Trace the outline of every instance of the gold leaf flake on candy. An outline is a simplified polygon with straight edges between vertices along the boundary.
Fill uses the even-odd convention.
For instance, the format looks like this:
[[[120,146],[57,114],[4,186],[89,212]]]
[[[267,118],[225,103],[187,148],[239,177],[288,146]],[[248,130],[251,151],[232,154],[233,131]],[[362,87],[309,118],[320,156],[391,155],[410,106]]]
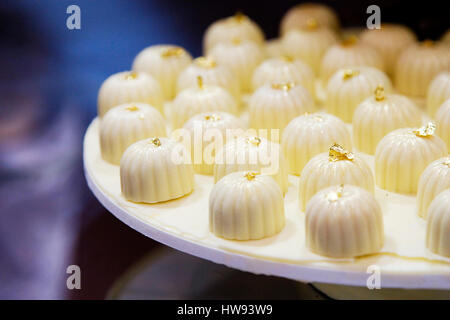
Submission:
[[[294,60],[294,58],[292,56],[288,55],[283,55],[282,54],[281,59],[287,62],[293,62]]]
[[[309,18],[308,18],[306,22],[306,26],[308,30],[316,30],[318,27],[318,23],[316,19],[311,17]]]
[[[247,20],[247,16],[242,13],[243,12],[237,11],[235,15],[231,17],[231,21],[239,23],[241,23]]]
[[[347,80],[350,79],[355,76],[359,75],[360,72],[357,70],[349,69],[345,69],[343,73],[343,80]]]
[[[354,160],[354,154],[351,152],[345,149],[340,145],[336,143],[335,143],[330,147],[329,152],[329,161],[333,161],[348,160]]]
[[[294,60],[295,59],[291,56],[287,55],[282,55],[280,58],[284,61],[290,63],[292,63]]]
[[[124,78],[126,79],[124,80],[133,80],[138,78],[138,73],[134,71],[127,73]]]
[[[254,144],[252,145],[259,146],[261,142],[261,138],[256,136],[252,137],[249,137],[246,139],[247,143]]]
[[[341,42],[341,45],[345,47],[353,46],[353,45],[357,43],[358,39],[355,35],[352,35],[348,37]]]
[[[444,160],[443,165],[444,165],[450,168],[450,157],[448,157]]]
[[[184,49],[180,47],[173,47],[165,49],[164,49],[161,54],[161,57],[166,58],[174,57],[178,57],[184,54]]]
[[[291,82],[286,82],[288,83],[272,83],[272,88],[278,90],[288,91],[295,86],[295,83]]]
[[[385,98],[385,94],[384,87],[382,85],[378,85],[374,93],[375,93],[375,97],[376,101],[383,101]]]
[[[140,110],[136,105],[129,105],[131,106],[127,106],[126,109],[127,111],[131,111],[132,112]]]
[[[212,58],[206,57],[199,57],[194,60],[194,63],[200,67],[210,69],[216,67],[216,63]]]
[[[150,141],[151,145],[152,143],[153,145],[158,147],[161,146],[161,142],[159,138],[151,138]]]
[[[215,114],[210,114],[212,115],[205,115],[204,119],[208,121],[219,121],[221,119],[219,115]]]
[[[421,137],[428,137],[433,135],[436,129],[436,125],[432,122],[428,122],[426,125],[417,129],[414,129],[413,132],[416,136]]]
[[[260,174],[258,172],[248,171],[250,172],[246,172],[244,176],[246,178],[247,178],[248,181],[250,181],[254,179],[255,179],[256,176]]]
[[[337,189],[336,191],[332,191],[328,193],[326,197],[328,201],[333,202],[337,201],[338,199],[342,197],[344,186],[342,183]]]
[[[236,37],[234,37],[231,41],[232,44],[235,45],[239,45],[243,42],[242,41],[240,38]]]
[[[197,76],[197,84],[199,89],[203,89],[204,88],[203,83],[203,78],[201,76]]]

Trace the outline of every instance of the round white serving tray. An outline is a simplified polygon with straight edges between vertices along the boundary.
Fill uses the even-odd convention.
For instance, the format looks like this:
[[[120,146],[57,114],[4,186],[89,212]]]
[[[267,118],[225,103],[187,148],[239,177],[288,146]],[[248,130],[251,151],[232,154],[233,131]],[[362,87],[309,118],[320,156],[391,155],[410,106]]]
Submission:
[[[118,169],[102,160],[99,147],[98,128],[99,123],[98,119],[94,119],[85,133],[83,158],[85,175],[89,187],[101,204],[120,220],[132,228],[150,238],[171,247],[189,254],[234,268],[252,273],[278,276],[298,281],[366,287],[368,279],[373,273],[369,267],[374,266],[379,269],[382,288],[423,289],[431,289],[450,290],[450,262],[432,258],[406,257],[390,252],[383,252],[379,254],[355,259],[351,261],[341,260],[330,261],[326,260],[304,259],[300,262],[286,261],[259,256],[216,245],[210,241],[211,235],[207,237],[192,237],[190,230],[191,226],[186,225],[186,230],[175,229],[162,226],[159,221],[152,218],[161,215],[170,215],[174,209],[179,213],[188,214],[184,205],[189,198],[189,203],[201,201],[205,203],[205,192],[190,195],[181,200],[170,201],[166,207],[142,204],[128,203],[120,195],[120,181],[118,177],[111,175],[111,171],[118,175]],[[253,241],[255,248],[263,246],[265,242]],[[150,214],[144,214],[138,210],[139,206],[144,206],[144,212],[153,212]],[[116,194],[111,192],[111,184],[116,189]],[[280,237],[280,241],[286,240]]]

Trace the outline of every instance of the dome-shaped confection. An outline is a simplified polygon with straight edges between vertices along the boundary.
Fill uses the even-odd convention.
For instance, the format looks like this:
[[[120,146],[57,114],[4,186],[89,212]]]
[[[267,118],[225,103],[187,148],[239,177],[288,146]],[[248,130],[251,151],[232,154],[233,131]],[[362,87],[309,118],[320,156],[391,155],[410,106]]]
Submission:
[[[140,103],[134,103],[130,104],[125,104],[117,106],[109,110],[102,119],[100,123],[100,145],[102,158],[107,161],[114,164],[119,164],[122,155],[128,146],[137,141],[147,138],[157,136],[163,137],[166,136],[165,120],[158,110],[146,104]]]
[[[323,189],[338,184],[349,184],[361,187],[371,192],[374,190],[374,181],[371,169],[363,159],[356,155],[346,150],[338,144],[333,144],[328,152],[319,154],[314,157],[306,164],[301,173],[299,183],[299,197],[301,210],[304,211],[308,202],[314,194]]]
[[[253,71],[265,58],[265,54],[262,46],[250,41],[243,41],[236,37],[233,42],[217,44],[210,52],[211,57],[220,64],[228,67],[234,74],[240,84],[241,92],[247,92],[251,91],[251,82]]]
[[[450,151],[450,99],[447,99],[438,110],[436,114],[437,134],[437,135],[445,141],[447,145],[448,150]]]
[[[252,82],[253,89],[255,90],[266,84],[279,83],[285,83],[290,82],[301,85],[306,88],[314,98],[315,92],[315,80],[314,73],[309,66],[298,59],[293,59],[286,56],[271,58],[266,60],[257,67],[253,73]]]
[[[128,200],[135,202],[153,203],[165,201],[181,197],[191,192],[194,186],[194,173],[189,154],[182,144],[167,138],[151,138],[136,142],[126,149],[121,160],[120,167],[121,190],[124,197]]]
[[[133,64],[133,70],[140,72],[145,72],[153,76],[157,80],[158,80],[162,90],[163,90],[165,99],[169,100],[173,99],[176,93],[176,82],[179,75],[185,68],[191,64],[192,58],[190,54],[181,47],[170,45],[155,45],[144,49],[135,57]]]
[[[306,89],[301,86],[290,83],[275,83],[271,84],[267,84],[259,88],[250,98],[248,105],[250,128],[259,129],[278,129],[283,130],[286,125],[295,117],[307,112],[313,112],[315,109],[314,100]],[[281,133],[278,138],[281,138]]]
[[[281,38],[276,38],[268,40],[265,43],[265,54],[267,58],[272,58],[279,57],[284,55],[284,51]]]
[[[209,199],[209,225],[210,231],[219,237],[235,240],[255,240],[273,236],[282,230],[285,224],[285,217],[283,195],[282,191],[272,177],[265,175],[261,175],[255,172],[250,171],[242,171],[232,173],[222,178],[212,189]]]
[[[193,160],[194,168],[196,173],[212,175],[214,166],[214,158],[215,154],[221,147],[227,143],[228,139],[232,139],[236,136],[244,134],[245,125],[242,120],[231,114],[224,112],[219,112],[209,112],[196,115],[191,118],[184,124],[183,128],[189,130],[191,139],[190,140],[191,155]]]
[[[239,171],[252,170],[273,176],[275,180],[279,185],[284,193],[288,188],[288,178],[286,162],[279,144],[270,141],[265,138],[254,136],[248,137],[240,137],[229,142],[221,149],[216,153],[214,169],[214,178],[216,182],[226,175],[233,172]]]
[[[428,89],[427,94],[427,111],[430,116],[434,117],[436,112],[441,105],[448,99],[450,99],[450,71],[446,71],[448,72],[443,72],[437,75],[432,81]]]
[[[121,104],[133,102],[140,102],[149,104],[160,110],[162,109],[164,99],[161,87],[158,82],[151,76],[145,73],[131,72],[127,71],[115,74],[107,78],[102,84],[98,93],[98,114],[101,118],[109,109]]]
[[[354,113],[353,120],[353,140],[356,148],[368,154],[374,154],[379,141],[390,132],[400,128],[415,127],[420,126],[421,122],[421,112],[411,100],[404,96],[396,94],[386,94],[382,86],[378,86],[373,96],[368,98],[358,105]]]
[[[392,85],[387,75],[381,71],[374,68],[366,67],[357,67],[352,69],[342,69],[337,71],[328,82],[325,107],[326,111],[339,117],[346,122],[352,122],[353,114],[358,105],[368,97],[372,96],[378,85],[382,85],[384,89],[388,92],[392,91]]]
[[[219,43],[230,42],[235,38],[252,41],[262,46],[264,42],[264,34],[260,27],[256,23],[246,16],[238,12],[236,15],[218,20],[209,26],[205,33],[203,41],[203,50],[204,54],[208,54],[213,47]]]
[[[333,9],[323,4],[313,3],[302,3],[304,4],[297,5],[293,7],[289,10],[287,12],[281,20],[280,33],[284,34],[291,30],[302,29],[308,28],[311,23],[311,20],[315,20],[321,26],[327,28],[338,30],[340,25],[338,17]]]
[[[366,44],[376,49],[381,55],[385,65],[386,71],[389,75],[393,75],[396,61],[400,53],[408,46],[414,43],[417,39],[413,31],[406,26],[395,24],[382,24],[380,29],[367,29],[361,33],[360,38],[361,42]]]
[[[239,82],[236,78],[231,70],[227,67],[225,65],[219,64],[212,58],[199,57],[195,59],[193,63],[185,69],[179,76],[177,83],[177,91],[178,93],[185,89],[192,87],[196,87],[198,82],[198,77],[201,76],[205,85],[216,85],[222,87],[231,93],[236,99],[240,99],[240,91]]]
[[[450,71],[450,53],[448,49],[442,46],[435,45],[432,41],[428,40],[416,45],[410,46],[404,50],[397,60],[395,71],[395,79],[394,83],[397,90],[401,93],[418,98],[425,98],[430,83],[437,74],[443,71]]]
[[[338,37],[334,31],[326,28],[320,28],[316,25],[312,24],[309,28],[304,30],[294,30],[290,31],[283,36],[282,39],[283,50],[285,54],[300,59],[306,63],[312,68],[316,75],[318,75],[320,71],[320,67],[322,59],[328,49],[337,43]]]
[[[351,135],[344,122],[335,116],[325,113],[313,113],[309,114],[305,114],[293,119],[283,131],[282,140],[282,148],[289,164],[289,173],[299,175],[306,164],[310,159],[320,153],[327,152],[334,143],[351,147]]]
[[[339,44],[332,46],[325,54],[321,62],[320,76],[326,82],[337,70],[345,68],[353,68],[363,66],[373,67],[384,71],[384,65],[382,57],[376,50],[369,46],[358,41],[358,40],[355,36],[351,36]]]
[[[199,76],[197,80],[197,85],[186,89],[180,92],[173,101],[171,105],[172,124],[174,129],[180,128],[188,119],[197,114],[205,112],[219,111],[223,111],[235,114],[238,112],[238,106],[235,100],[231,94],[223,88],[216,85],[207,85],[203,83],[203,78]]]
[[[428,210],[427,226],[426,239],[426,247],[432,252],[443,256],[450,257],[450,189],[447,189],[439,194],[431,203]]]
[[[305,223],[306,245],[311,251],[320,255],[336,258],[349,258],[372,254],[379,252],[384,243],[384,234],[383,215],[379,204],[372,194],[359,187],[351,185],[336,185],[323,190],[317,193],[309,202],[306,211]]]
[[[444,141],[434,134],[435,128],[434,124],[430,123],[425,126],[417,129],[411,128],[398,129],[386,135],[379,143],[376,149],[375,156],[375,168],[376,182],[379,187],[389,191],[401,193],[412,194],[417,192],[419,178],[426,166],[436,159],[446,156],[448,152]]]
[[[428,207],[433,199],[441,192],[446,189],[450,188],[450,156],[445,157],[441,158],[434,161],[428,165],[421,175],[419,180],[417,196],[417,201],[418,215],[426,219]]]

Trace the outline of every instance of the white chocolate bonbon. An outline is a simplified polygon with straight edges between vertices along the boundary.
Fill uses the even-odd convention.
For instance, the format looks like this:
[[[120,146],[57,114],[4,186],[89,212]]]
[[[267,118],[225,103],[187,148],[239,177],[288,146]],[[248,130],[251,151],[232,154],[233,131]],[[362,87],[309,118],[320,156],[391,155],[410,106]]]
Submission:
[[[346,122],[351,123],[354,111],[361,102],[368,97],[372,96],[378,85],[382,85],[386,92],[392,92],[392,85],[386,74],[379,70],[369,67],[356,67],[348,69],[340,69],[332,76],[328,83],[326,91],[327,99],[324,107],[326,111],[339,117]]]
[[[427,40],[419,44],[410,46],[404,50],[397,60],[394,75],[394,83],[396,88],[400,93],[417,98],[425,98],[427,93],[428,88],[431,82],[441,71],[450,71],[450,54],[448,50],[445,46],[440,46],[429,40]]]
[[[253,72],[258,65],[263,61],[265,57],[262,46],[250,41],[243,41],[237,37],[230,43],[219,43],[212,49],[209,55],[220,64],[228,67],[234,74],[237,80],[240,84],[241,93],[251,92],[252,87],[251,83]]]
[[[330,47],[323,57],[321,62],[320,73],[321,78],[326,82],[337,70],[345,68],[353,68],[363,66],[372,67],[384,71],[384,65],[382,57],[376,50],[369,46],[361,43],[358,40],[354,35],[339,44]]]
[[[282,191],[272,177],[252,172],[245,172],[241,171],[232,173],[222,178],[212,189],[209,199],[209,225],[210,231],[219,237],[235,240],[253,240],[260,239],[272,236],[281,231],[285,224],[284,204]]]
[[[351,258],[376,253],[380,251],[384,243],[384,234],[383,215],[380,206],[372,194],[362,188],[351,185],[336,185],[320,191],[309,201],[306,211],[306,220],[305,224],[306,240],[306,245],[311,251],[320,255],[337,258]]]
[[[448,150],[450,151],[450,98],[444,102],[438,110],[436,114],[437,135],[445,141],[447,145]]]
[[[301,210],[304,211],[308,202],[314,194],[323,189],[338,184],[349,184],[358,186],[367,190],[373,193],[374,189],[374,181],[372,171],[366,162],[357,155],[345,150],[342,146],[335,144],[329,150],[329,152],[322,153],[312,158],[304,167],[300,176],[299,185],[299,199]]]
[[[238,110],[238,105],[232,95],[223,88],[216,85],[203,84],[203,79],[200,75],[197,79],[197,85],[181,91],[171,103],[171,111],[172,125],[174,129],[182,127],[184,123],[194,115],[205,112],[222,111],[237,114]]]
[[[222,87],[235,97],[235,99],[240,99],[240,90],[239,81],[237,81],[232,71],[228,67],[218,63],[210,57],[200,57],[195,59],[192,64],[183,70],[180,74],[177,81],[177,92],[179,93],[188,88],[197,87],[198,79],[199,75],[203,80],[204,85],[214,85]]]
[[[396,94],[390,94],[385,92],[383,86],[378,86],[373,95],[359,104],[354,113],[353,118],[353,140],[357,149],[368,154],[374,154],[377,146],[379,142],[384,136],[390,132],[400,128],[421,126],[421,113],[417,106],[409,99],[404,96]]]
[[[424,169],[433,161],[439,158],[446,156],[448,152],[445,143],[442,139],[435,135],[435,124],[430,123],[420,128],[406,128],[398,129],[386,135],[379,143],[376,149],[375,156],[375,170],[376,182],[379,187],[388,191],[414,195],[417,191],[419,179]]]
[[[122,155],[128,146],[137,141],[147,138],[157,136],[162,137],[166,136],[166,132],[165,121],[159,111],[149,105],[141,103],[129,103],[114,107],[107,112],[100,122],[100,146],[103,159],[113,164],[119,164]]]
[[[166,201],[178,198],[190,193],[194,187],[194,171],[190,159],[189,153],[182,144],[167,138],[155,138],[157,137],[138,141],[127,148],[121,160],[120,168],[121,188],[123,196],[128,200],[133,202],[154,203]]]
[[[386,69],[386,73],[391,76],[394,72],[395,65],[399,55],[405,48],[417,41],[417,38],[411,29],[403,25],[386,23],[383,23],[380,29],[367,29],[362,32],[360,36],[361,42],[374,48],[379,52],[383,59]]]
[[[298,59],[293,59],[287,56],[279,57],[268,59],[259,65],[255,70],[252,77],[252,86],[255,91],[260,87],[266,84],[279,83],[285,83],[290,82],[301,85],[306,88],[313,97],[315,96],[315,79],[313,70],[305,63]]]
[[[337,43],[338,37],[335,32],[326,28],[320,28],[312,26],[305,30],[293,30],[286,33],[282,38],[283,53],[285,54],[301,60],[308,64],[317,76],[320,72],[320,67],[322,59],[328,49]]]
[[[198,114],[189,119],[182,128],[189,130],[190,134],[189,148],[191,148],[191,154],[193,161],[195,173],[213,175],[215,153],[233,137],[244,134],[245,125],[243,121],[230,113],[216,111]]]
[[[450,156],[445,156],[447,157],[440,158],[434,161],[428,165],[421,175],[419,180],[417,196],[417,201],[418,215],[424,218],[427,216],[428,207],[433,199],[441,192],[446,189],[450,188]]]
[[[350,148],[352,144],[351,139],[351,135],[344,122],[335,116],[325,113],[312,113],[305,114],[293,119],[284,130],[282,137],[282,147],[289,165],[289,173],[299,175],[303,168],[311,158],[320,153],[327,152],[331,146],[335,143],[346,146]]]
[[[216,153],[214,169],[214,181],[216,182],[226,175],[233,172],[250,170],[257,171],[263,174],[271,175],[279,185],[284,194],[288,188],[288,183],[287,164],[279,144],[270,141],[262,137],[254,136],[240,137],[229,142],[221,149]]]
[[[284,34],[291,30],[306,29],[310,27],[312,19],[321,27],[338,30],[340,25],[338,16],[332,8],[323,4],[315,3],[304,3],[295,6],[288,10],[281,20],[280,33]]]
[[[203,40],[203,50],[204,54],[208,54],[213,47],[219,43],[224,43],[233,41],[233,39],[238,38],[255,42],[256,44],[263,45],[265,36],[263,32],[257,24],[248,17],[238,12],[236,15],[219,20],[210,25],[205,32]]]
[[[426,240],[426,247],[432,252],[442,256],[450,257],[450,189],[447,189],[436,196],[430,205],[428,210]]]
[[[184,69],[190,65],[192,61],[192,57],[187,51],[180,47],[172,45],[155,45],[144,49],[135,57],[132,69],[139,72],[145,72],[153,76],[159,83],[164,93],[165,100],[171,100],[175,97],[176,91],[176,82],[179,75]]]
[[[445,101],[450,98],[450,71],[448,72],[443,72],[437,75],[431,82],[427,92],[427,111],[430,116],[435,116],[436,112]],[[436,119],[440,119],[437,116]]]
[[[158,81],[148,74],[131,71],[126,71],[109,76],[102,84],[98,93],[98,114],[101,118],[110,109],[118,105],[126,103],[139,102],[146,103],[156,108],[161,111],[163,106],[164,99],[161,87],[158,82]]]
[[[313,112],[315,108],[314,100],[306,89],[300,85],[296,85],[292,83],[275,83],[264,85],[254,92],[248,103],[250,128],[257,129],[280,129],[278,139],[280,139],[283,130],[290,120],[306,112]],[[272,134],[270,139],[274,140]]]

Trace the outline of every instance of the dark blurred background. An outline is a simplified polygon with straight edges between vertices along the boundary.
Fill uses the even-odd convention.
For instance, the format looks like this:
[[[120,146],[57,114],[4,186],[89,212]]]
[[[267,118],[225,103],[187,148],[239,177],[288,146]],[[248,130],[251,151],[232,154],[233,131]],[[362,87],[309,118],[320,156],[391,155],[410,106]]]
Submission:
[[[129,1],[83,0],[0,1],[0,249],[0,299],[25,299],[104,298],[109,289],[124,272],[141,258],[160,249],[160,245],[130,229],[102,208],[88,190],[83,175],[82,160],[82,138],[88,124],[96,116],[96,99],[97,91],[103,80],[113,73],[129,69],[136,54],[145,47],[153,44],[168,43],[183,46],[194,56],[200,55],[202,35],[207,26],[215,20],[242,11],[262,26],[268,38],[277,36],[280,19],[287,10],[300,1],[192,1],[168,0],[161,1],[139,0]],[[337,11],[344,27],[363,26],[367,18],[366,9],[369,4],[379,4],[382,21],[403,23],[412,28],[420,38],[438,38],[450,25],[450,12],[447,1],[429,1],[417,3],[409,1],[318,1],[328,4]],[[246,274],[232,273],[231,280],[237,282],[245,278],[249,287],[263,283],[270,284],[272,297],[297,297],[292,283],[267,277],[263,279]],[[66,267],[72,264],[80,265],[82,272],[82,290],[67,290],[66,285]],[[81,30],[69,30],[66,26],[66,7],[76,3],[81,9]],[[227,288],[223,295],[209,291],[209,297],[234,297]],[[176,254],[171,263],[184,264]],[[227,273],[226,268],[215,269],[214,273]]]

